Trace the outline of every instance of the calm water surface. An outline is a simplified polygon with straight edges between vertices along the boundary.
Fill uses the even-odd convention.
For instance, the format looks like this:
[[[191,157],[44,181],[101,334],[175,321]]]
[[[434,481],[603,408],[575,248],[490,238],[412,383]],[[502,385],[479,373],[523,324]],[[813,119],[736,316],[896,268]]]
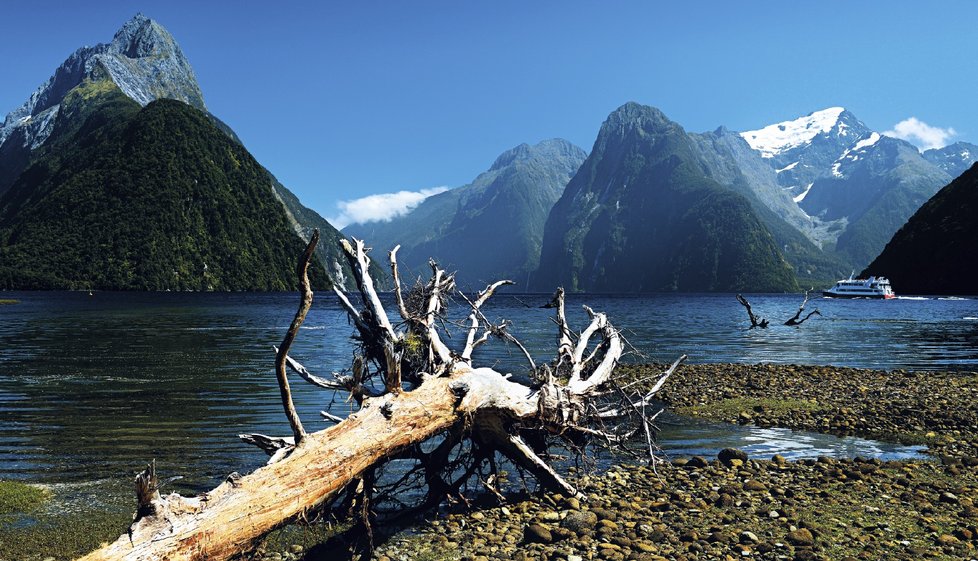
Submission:
[[[209,488],[232,471],[250,471],[265,462],[264,453],[238,442],[238,433],[289,434],[274,379],[272,346],[279,343],[294,313],[297,297],[289,294],[2,293],[21,302],[0,307],[0,477],[74,485],[80,494],[94,481],[112,482],[128,495],[132,474],[154,457],[163,476],[182,477],[174,485],[190,491]],[[845,301],[815,298],[807,306],[823,313],[797,329],[779,325],[796,311],[800,295],[750,295],[756,313],[773,320],[768,330],[748,330],[745,312],[732,295],[669,295],[637,296],[570,296],[568,307],[573,325],[584,326],[583,302],[609,315],[635,349],[632,360],[669,362],[685,352],[692,362],[713,362],[826,364],[893,369],[978,369],[978,299],[902,299],[887,301]],[[787,431],[688,422],[674,418],[663,421],[662,446],[674,453],[715,453],[716,448],[734,444],[759,455],[906,455],[915,450],[856,439],[845,439]],[[319,294],[291,354],[319,374],[350,367],[350,328],[335,299]],[[538,308],[549,296],[501,294],[485,310],[489,319],[512,319],[512,332],[524,341],[539,361],[553,355],[555,331],[548,310]],[[297,406],[310,431],[325,428],[317,413],[326,408],[341,416],[351,410],[341,394],[334,396],[298,381],[293,384]],[[523,372],[521,355],[509,347],[487,347],[476,360],[504,371]]]

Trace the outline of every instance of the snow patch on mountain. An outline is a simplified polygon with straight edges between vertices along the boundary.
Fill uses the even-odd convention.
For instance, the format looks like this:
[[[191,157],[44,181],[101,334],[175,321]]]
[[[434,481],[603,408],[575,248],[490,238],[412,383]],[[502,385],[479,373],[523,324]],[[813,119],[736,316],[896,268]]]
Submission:
[[[799,203],[805,199],[814,184],[815,183],[809,183],[805,189],[802,193],[794,197],[793,199],[795,203]]]
[[[833,107],[823,110],[814,112],[804,117],[790,121],[786,121],[770,125],[758,130],[741,132],[741,135],[752,149],[759,151],[764,158],[771,158],[783,152],[810,143],[818,134],[830,132],[839,121],[839,117],[845,109],[841,107]],[[840,134],[845,132],[840,126]]]
[[[854,152],[873,145],[877,143],[880,140],[881,136],[878,132],[872,132],[870,136],[857,142],[849,151]]]
[[[850,148],[846,149],[838,159],[833,164],[831,170],[832,176],[838,178],[846,178],[845,174],[841,170],[841,165],[858,161],[861,156],[856,153],[875,145],[882,137],[879,133],[873,132],[868,136],[860,140]]]

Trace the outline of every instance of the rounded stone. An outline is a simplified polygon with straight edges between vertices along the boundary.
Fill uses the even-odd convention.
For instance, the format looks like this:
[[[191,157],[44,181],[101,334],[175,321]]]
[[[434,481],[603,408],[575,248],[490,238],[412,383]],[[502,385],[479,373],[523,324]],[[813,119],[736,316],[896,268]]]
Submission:
[[[737,460],[742,463],[736,465],[742,465],[748,461],[748,454],[742,450],[734,448],[723,448],[718,454],[718,460],[725,465],[729,467],[735,466],[734,460]]]
[[[527,525],[524,531],[524,541],[530,543],[550,543],[554,540],[552,534],[549,528],[541,524],[534,523]]]
[[[811,531],[806,528],[800,528],[790,532],[786,535],[786,540],[793,545],[798,546],[810,546],[814,545],[814,537]]]
[[[567,515],[561,522],[562,527],[572,531],[579,535],[589,534],[594,531],[595,526],[599,518],[593,512],[587,511],[569,511]]]

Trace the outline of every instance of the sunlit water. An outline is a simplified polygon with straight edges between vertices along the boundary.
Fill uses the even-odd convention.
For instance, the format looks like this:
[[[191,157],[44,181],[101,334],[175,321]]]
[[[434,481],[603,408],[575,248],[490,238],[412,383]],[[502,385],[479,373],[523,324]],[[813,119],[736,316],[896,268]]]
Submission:
[[[78,494],[100,481],[128,495],[132,475],[154,457],[162,477],[181,477],[171,485],[190,491],[210,488],[232,471],[249,471],[264,463],[265,454],[238,441],[238,433],[288,434],[273,372],[273,346],[279,343],[294,313],[297,297],[289,294],[2,293],[20,304],[0,306],[0,477],[69,485]],[[807,307],[823,312],[799,328],[780,325],[798,309],[799,295],[751,295],[755,312],[772,320],[772,328],[748,330],[745,312],[732,295],[570,296],[571,323],[584,326],[583,302],[609,315],[635,349],[630,360],[666,362],[687,353],[691,362],[710,362],[826,364],[893,369],[978,369],[978,299],[847,301],[814,298]],[[719,447],[736,446],[765,458],[777,452],[792,458],[816,455],[905,457],[919,450],[858,439],[664,418],[661,445],[669,453],[714,455]],[[350,326],[334,299],[319,294],[291,354],[319,374],[350,367]],[[485,308],[490,319],[511,319],[511,332],[522,339],[539,362],[550,359],[554,349],[555,330],[548,310],[539,308],[548,295],[500,295]],[[298,382],[292,385],[297,406],[310,431],[325,427],[317,412],[326,408],[342,416],[351,410],[343,398]],[[476,354],[478,363],[518,374],[526,369],[519,351],[498,345]],[[459,345],[459,330],[450,345]]]

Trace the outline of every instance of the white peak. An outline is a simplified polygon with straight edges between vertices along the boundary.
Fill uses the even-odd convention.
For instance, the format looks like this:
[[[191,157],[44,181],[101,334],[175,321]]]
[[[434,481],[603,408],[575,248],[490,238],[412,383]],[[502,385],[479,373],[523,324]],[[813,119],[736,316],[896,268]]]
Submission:
[[[770,125],[758,130],[739,133],[754,150],[760,151],[763,158],[770,158],[785,151],[811,142],[818,134],[829,132],[838,122],[840,116],[845,109],[841,107],[834,107],[815,112],[794,120],[782,122]]]

